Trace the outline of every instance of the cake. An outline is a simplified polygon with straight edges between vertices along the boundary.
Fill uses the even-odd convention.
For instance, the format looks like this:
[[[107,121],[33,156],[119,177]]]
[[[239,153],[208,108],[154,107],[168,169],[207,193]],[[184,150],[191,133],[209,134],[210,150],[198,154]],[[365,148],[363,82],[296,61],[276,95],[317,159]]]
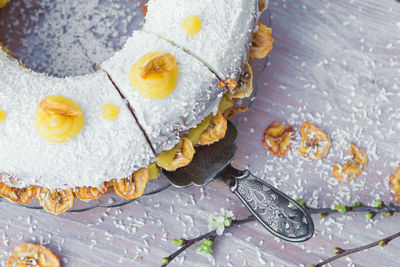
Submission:
[[[74,196],[82,200],[96,199],[106,192],[113,190],[123,198],[132,199],[143,194],[147,181],[158,176],[158,167],[170,171],[189,164],[198,146],[212,144],[224,137],[228,118],[232,114],[235,101],[251,94],[252,73],[249,61],[252,46],[265,51],[265,44],[272,45],[271,36],[260,30],[259,15],[266,5],[265,1],[247,0],[217,1],[167,0],[150,0],[143,28],[134,32],[121,50],[101,64],[95,73],[73,77],[57,78],[31,71],[11,56],[3,45],[0,51],[0,145],[0,195],[14,202],[26,204],[37,196],[44,209],[58,215],[73,206]],[[0,9],[10,1],[0,0]]]
[[[112,58],[101,64],[101,68],[106,71],[124,96],[129,102],[133,106],[134,112],[139,123],[143,128],[157,154],[174,147],[180,140],[180,134],[191,129],[196,127],[201,121],[211,113],[216,114],[217,112],[219,103],[225,91],[223,87],[218,88],[219,80],[203,63],[179,48],[164,40],[150,33],[142,31],[136,31],[127,42],[121,51],[117,52]],[[161,99],[156,99],[142,96],[137,89],[130,84],[129,77],[129,73],[133,63],[136,62],[143,56],[154,51],[175,55],[178,66],[178,81],[173,92],[166,97]]]
[[[231,78],[236,80],[242,71],[243,65],[247,62],[249,46],[252,36],[257,24],[258,12],[258,0],[252,0],[218,1],[212,0],[172,0],[168,1],[162,0],[152,0],[149,1],[143,30],[153,33],[162,38],[170,41],[189,52],[207,64],[207,66],[223,80]],[[181,22],[189,18],[199,18],[197,22],[201,28],[195,35],[186,33],[191,29],[185,29]]]

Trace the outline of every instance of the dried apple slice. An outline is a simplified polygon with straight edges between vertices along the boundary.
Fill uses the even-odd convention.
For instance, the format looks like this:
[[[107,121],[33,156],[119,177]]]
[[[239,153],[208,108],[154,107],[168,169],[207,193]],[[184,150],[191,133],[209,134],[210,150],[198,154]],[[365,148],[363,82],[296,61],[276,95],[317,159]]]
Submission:
[[[366,166],[368,160],[366,154],[364,150],[351,143],[350,144],[350,154],[353,157],[345,163],[341,165],[339,164],[335,164],[332,169],[332,175],[341,182],[345,182],[350,181],[362,174],[362,171]]]
[[[266,10],[267,6],[267,0],[258,0],[259,11],[262,12]]]
[[[395,173],[390,176],[389,180],[389,184],[391,191],[392,196],[394,200],[398,203],[400,203],[400,166],[396,169]]]
[[[52,190],[45,188],[41,188],[38,194],[38,197],[40,201],[40,205],[47,211],[56,215],[63,213],[72,207],[74,203],[74,197],[72,188],[64,190]]]
[[[217,115],[212,119],[210,124],[206,130],[201,134],[199,139],[198,142],[199,145],[210,145],[218,141],[224,137],[226,133],[227,127],[227,121],[220,111],[218,111]]]
[[[301,156],[308,157],[312,159],[320,159],[326,156],[332,144],[329,136],[320,129],[314,125],[310,124],[308,120],[302,124],[300,131],[302,138],[298,152]]]
[[[261,23],[258,23],[258,29],[254,34],[249,53],[250,58],[263,58],[267,56],[272,49],[274,40],[272,36],[272,29],[268,27]]]
[[[194,149],[192,141],[187,137],[183,137],[180,143],[178,143],[175,147],[170,150],[163,152],[157,156],[157,165],[162,168],[168,171],[173,171],[181,167],[188,165],[192,160],[195,153],[195,149]]]
[[[141,78],[145,78],[154,73],[170,72],[175,66],[176,68],[176,61],[175,57],[168,53],[162,53],[152,57],[146,63],[143,67],[143,69],[141,73]]]
[[[286,126],[281,124],[277,122],[272,122],[266,129],[264,132],[264,136],[263,143],[266,149],[270,151],[274,156],[279,156],[281,157],[286,156],[291,146],[291,142],[293,139],[294,128],[291,126]]]
[[[353,160],[357,163],[363,166],[363,168],[365,168],[368,161],[365,151],[361,148],[358,147],[352,143],[350,145],[350,153],[353,157]]]
[[[359,165],[353,161],[350,161],[346,163],[341,165],[336,163],[333,167],[332,172],[333,176],[341,182],[346,182],[352,180],[357,177],[361,175],[362,171]]]
[[[0,182],[0,196],[9,200],[16,203],[23,204],[27,204],[34,199],[37,195],[37,191],[38,191],[37,187],[32,186],[21,188],[11,187],[5,184]]]
[[[105,182],[99,187],[90,187],[92,186],[84,187],[79,187],[75,188],[75,194],[79,200],[85,201],[97,199],[106,192],[107,192],[108,184],[109,183]]]
[[[231,94],[233,94],[235,92],[237,85],[238,87],[238,82],[230,78],[229,78],[225,80],[223,84],[224,84],[224,86],[228,89]]]
[[[120,196],[125,199],[134,199],[140,197],[144,193],[147,182],[149,179],[149,170],[146,168],[137,171],[128,178],[122,179],[118,179],[114,180],[114,189],[116,193]]]
[[[250,64],[245,64],[238,84],[235,88],[233,95],[233,98],[244,98],[248,97],[252,94],[253,90],[253,73]]]
[[[29,243],[24,243],[17,246],[14,250],[7,262],[6,267],[18,267],[29,266],[50,267],[59,267],[60,263],[59,259],[48,249],[42,245]]]
[[[229,109],[223,114],[226,119],[229,119],[233,117],[234,115],[242,113],[247,111],[248,109],[248,107],[246,106],[237,106],[239,107],[234,107]]]

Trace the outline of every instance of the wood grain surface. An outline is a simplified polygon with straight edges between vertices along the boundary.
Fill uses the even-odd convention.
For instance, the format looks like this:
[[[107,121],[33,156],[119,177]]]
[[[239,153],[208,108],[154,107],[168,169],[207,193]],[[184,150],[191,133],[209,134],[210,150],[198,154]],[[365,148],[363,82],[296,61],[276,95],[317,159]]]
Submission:
[[[234,166],[246,168],[295,198],[303,198],[311,206],[327,207],[338,202],[349,204],[356,200],[370,205],[376,199],[391,201],[388,179],[399,163],[400,119],[400,4],[392,0],[271,0],[270,5],[271,23],[275,40],[274,49],[270,55],[268,68],[261,77],[256,77],[259,88],[257,99],[240,125],[239,153]],[[212,183],[204,188],[170,189],[158,195],[143,198],[122,208],[107,209],[99,208],[87,212],[63,214],[57,217],[41,211],[29,210],[4,201],[0,201],[0,259],[3,266],[14,247],[21,242],[41,243],[52,249],[62,260],[64,266],[159,266],[162,258],[177,250],[171,239],[178,237],[194,237],[208,230],[206,220],[209,214],[222,207],[232,210],[237,218],[243,218],[249,214],[224,184]],[[339,246],[344,248],[358,246],[400,231],[400,218],[398,214],[390,218],[379,216],[367,222],[363,214],[334,215],[321,219],[315,216],[316,235],[306,243],[292,244],[275,239],[256,222],[238,227],[216,240],[214,248],[215,266],[308,266],[332,255],[332,247]],[[287,157],[276,159],[262,147],[263,130],[274,120],[298,127],[307,119],[316,124],[331,136],[333,145],[327,158],[317,161],[305,160],[297,155],[294,143],[292,151]],[[331,174],[331,165],[341,162],[348,153],[348,142],[353,142],[368,151],[369,163],[362,176],[349,183],[338,184]],[[400,239],[383,248],[374,248],[335,262],[331,266],[399,266]],[[174,261],[171,266],[208,266],[213,264],[190,248],[186,253]],[[255,74],[262,66],[262,60],[254,63]]]

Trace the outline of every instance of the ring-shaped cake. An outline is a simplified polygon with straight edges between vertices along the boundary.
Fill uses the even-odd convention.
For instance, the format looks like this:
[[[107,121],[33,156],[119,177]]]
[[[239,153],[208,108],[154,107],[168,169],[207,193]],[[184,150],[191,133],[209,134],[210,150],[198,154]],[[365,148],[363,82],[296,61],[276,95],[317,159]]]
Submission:
[[[158,167],[171,171],[189,164],[198,146],[211,144],[224,137],[228,118],[235,113],[235,100],[252,95],[252,74],[249,60],[266,56],[272,47],[271,30],[257,21],[267,4],[265,0],[157,0],[150,0],[144,10],[146,14],[143,29],[134,32],[121,50],[100,65],[97,72],[74,77],[58,78],[31,71],[7,53],[7,49],[1,44],[0,56],[0,195],[14,202],[26,204],[37,196],[42,206],[48,211],[58,215],[71,207],[75,196],[82,200],[96,199],[106,192],[113,190],[123,198],[132,199],[142,195],[147,181],[158,176]],[[0,8],[4,7],[9,0],[0,0]]]

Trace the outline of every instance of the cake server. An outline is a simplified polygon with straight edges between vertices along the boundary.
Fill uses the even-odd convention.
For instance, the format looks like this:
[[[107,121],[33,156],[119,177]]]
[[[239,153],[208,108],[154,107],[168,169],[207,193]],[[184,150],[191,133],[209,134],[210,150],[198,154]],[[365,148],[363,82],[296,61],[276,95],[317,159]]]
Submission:
[[[274,235],[284,240],[292,242],[302,242],[311,238],[314,232],[314,225],[310,214],[299,204],[294,200],[274,187],[253,175],[247,170],[239,170],[232,167],[231,163],[237,151],[236,141],[237,137],[237,131],[234,125],[228,121],[228,128],[225,137],[221,140],[213,145],[196,148],[196,153],[191,163],[187,166],[172,172],[163,171],[165,175],[174,186],[179,187],[186,187],[191,185],[202,186],[207,184],[217,178],[229,185],[231,190],[243,203],[259,222],[269,231]]]

